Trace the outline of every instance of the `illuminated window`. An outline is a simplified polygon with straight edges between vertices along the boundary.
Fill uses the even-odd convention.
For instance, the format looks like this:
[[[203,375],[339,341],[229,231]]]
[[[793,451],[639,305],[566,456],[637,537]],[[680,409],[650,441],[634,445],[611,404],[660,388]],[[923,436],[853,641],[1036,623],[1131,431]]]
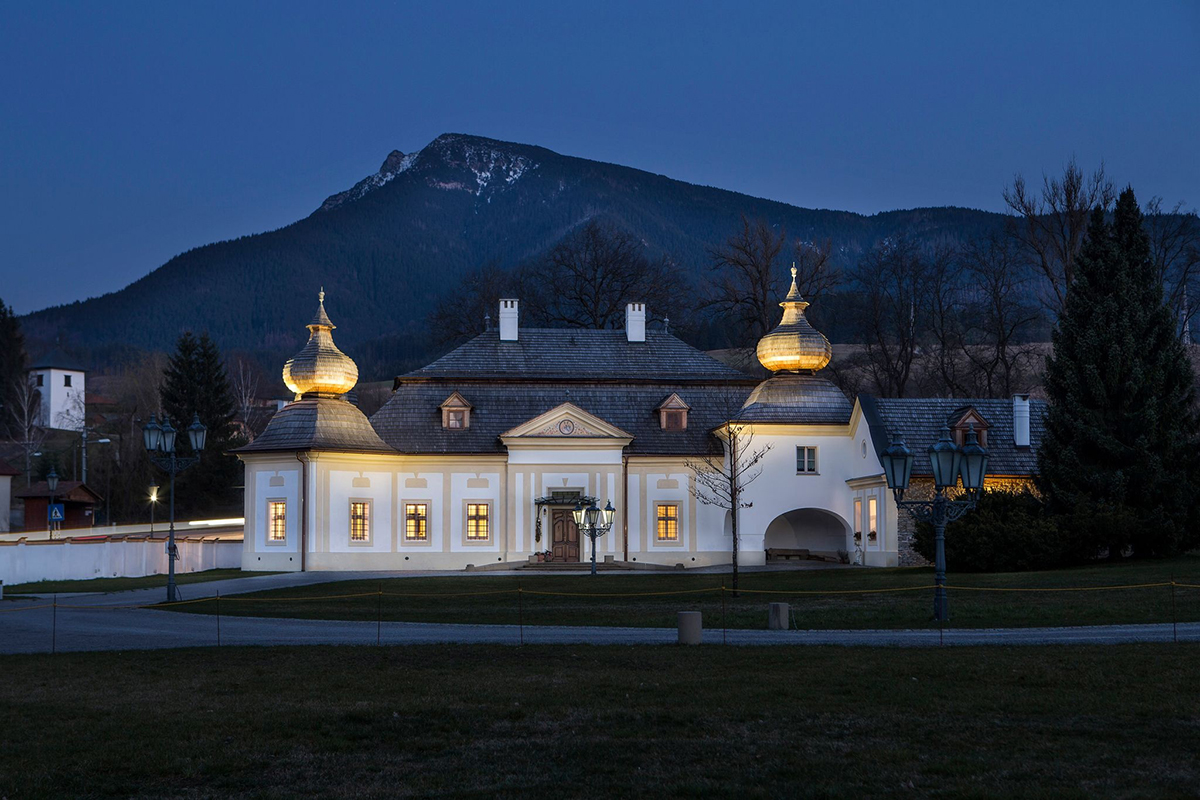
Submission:
[[[467,508],[467,526],[466,539],[476,541],[489,539],[489,516],[490,506],[486,504],[468,503]]]
[[[877,525],[877,499],[873,497],[868,499],[868,528],[870,540],[876,540],[878,528]]]
[[[369,542],[370,523],[369,516],[369,503],[364,501],[352,501],[350,505],[350,542]]]
[[[817,447],[798,446],[796,449],[796,471],[800,474],[817,474]]]
[[[862,503],[861,499],[854,499],[854,505],[853,522],[856,539],[861,538],[862,526]]]
[[[268,535],[270,541],[281,542],[286,540],[286,501],[269,501],[269,524]]]
[[[405,540],[418,541],[427,539],[427,504],[406,504],[406,521]]]
[[[678,541],[678,505],[672,504],[658,504],[657,509],[657,541]]]
[[[465,427],[465,418],[466,414],[465,410],[447,410],[447,423],[446,427],[452,429],[460,429]]]

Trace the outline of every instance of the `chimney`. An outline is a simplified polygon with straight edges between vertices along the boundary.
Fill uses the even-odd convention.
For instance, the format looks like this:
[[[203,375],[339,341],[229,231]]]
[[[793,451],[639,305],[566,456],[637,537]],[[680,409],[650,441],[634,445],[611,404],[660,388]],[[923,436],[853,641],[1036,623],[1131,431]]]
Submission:
[[[504,341],[518,341],[518,299],[501,299],[499,310],[499,340]]]
[[[628,342],[646,342],[646,316],[644,303],[628,303],[626,307],[626,318],[625,327]]]
[[[1017,394],[1013,396],[1013,420],[1014,442],[1015,446],[1020,449],[1027,449],[1031,447],[1030,436],[1030,403],[1028,395]]]

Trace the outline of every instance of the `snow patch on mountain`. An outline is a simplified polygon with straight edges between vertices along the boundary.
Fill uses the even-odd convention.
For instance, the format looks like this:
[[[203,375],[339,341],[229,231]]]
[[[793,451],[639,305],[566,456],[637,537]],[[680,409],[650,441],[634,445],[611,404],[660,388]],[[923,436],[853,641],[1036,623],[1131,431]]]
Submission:
[[[347,203],[360,199],[368,193],[385,185],[404,172],[410,169],[417,163],[420,153],[405,154],[398,150],[394,150],[389,154],[378,172],[365,178],[357,183],[350,189],[334,195],[326,199],[321,206],[320,210],[327,211]]]
[[[489,199],[496,192],[513,186],[523,176],[539,167],[538,163],[493,140],[460,134],[443,134],[417,153],[407,155],[397,150],[390,154],[378,172],[365,178],[349,190],[330,196],[320,207],[320,211],[327,211],[357,200],[390,182],[400,175],[419,166],[426,185],[439,190],[467,191],[481,198],[486,192]]]

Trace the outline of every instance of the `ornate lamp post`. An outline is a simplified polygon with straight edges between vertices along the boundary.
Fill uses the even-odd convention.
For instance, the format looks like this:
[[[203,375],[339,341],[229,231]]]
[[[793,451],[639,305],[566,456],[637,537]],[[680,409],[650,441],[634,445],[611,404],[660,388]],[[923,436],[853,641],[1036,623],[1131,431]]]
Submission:
[[[170,475],[170,521],[168,543],[168,569],[167,602],[175,602],[178,598],[175,581],[175,562],[177,555],[174,524],[175,518],[174,489],[175,475],[198,462],[205,443],[207,430],[195,413],[193,423],[186,429],[195,456],[183,457],[177,456],[175,447],[176,431],[165,416],[161,426],[153,416],[143,428],[144,443],[152,462]]]
[[[972,424],[965,445],[960,448],[951,440],[949,426],[944,426],[939,440],[928,448],[935,486],[935,494],[931,500],[904,501],[903,496],[911,477],[914,455],[905,444],[902,435],[897,435],[880,457],[888,486],[892,489],[898,507],[904,509],[917,521],[932,523],[935,529],[935,576],[934,619],[940,622],[948,621],[948,601],[945,588],[946,576],[944,537],[946,524],[956,520],[975,507],[983,487],[989,453],[978,443],[978,437]],[[961,474],[965,497],[951,500],[946,492],[957,485]]]
[[[52,540],[55,527],[53,517],[53,511],[55,495],[59,482],[59,477],[52,465],[50,473],[47,476],[47,483],[50,493],[50,502],[48,508],[48,537]]]
[[[578,502],[572,512],[577,529],[591,540],[591,574],[596,575],[596,546],[597,539],[605,534],[612,528],[615,512],[609,500],[603,510],[600,510],[593,501],[586,509]]]

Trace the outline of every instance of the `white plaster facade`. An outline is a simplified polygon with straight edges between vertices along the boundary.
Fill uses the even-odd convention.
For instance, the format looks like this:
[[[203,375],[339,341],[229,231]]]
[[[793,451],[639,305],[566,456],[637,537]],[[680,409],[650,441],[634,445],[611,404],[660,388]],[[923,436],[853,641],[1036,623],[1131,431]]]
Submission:
[[[628,434],[566,403],[505,435],[507,455],[425,455],[312,452],[295,455],[243,453],[246,469],[244,569],[267,570],[426,570],[527,562],[531,555],[548,549],[549,518],[554,508],[573,508],[573,502],[536,504],[556,492],[576,492],[616,508],[612,531],[598,542],[597,558],[688,567],[730,563],[733,554],[728,510],[703,503],[694,495],[695,475],[683,457],[625,456]],[[895,508],[858,407],[848,425],[754,425],[754,446],[771,445],[758,478],[745,488],[745,500],[753,505],[740,511],[740,564],[762,564],[768,547],[809,549],[819,555],[855,554],[854,531],[864,531],[861,544],[866,565],[896,565]],[[470,540],[466,535],[468,503],[488,506],[489,530],[486,540]],[[369,532],[365,541],[350,540],[351,501],[369,503]],[[405,506],[416,503],[425,507],[427,524],[423,539],[407,540]],[[656,533],[660,505],[675,506],[678,516],[678,538],[663,541]],[[797,473],[795,447],[817,447],[819,468],[816,474]],[[284,539],[270,541],[270,503],[285,503]],[[868,541],[870,501],[875,501],[876,536]],[[571,421],[572,436],[557,433],[560,421]],[[579,560],[590,560],[586,538],[579,547]],[[542,516],[540,541],[537,521]]]

